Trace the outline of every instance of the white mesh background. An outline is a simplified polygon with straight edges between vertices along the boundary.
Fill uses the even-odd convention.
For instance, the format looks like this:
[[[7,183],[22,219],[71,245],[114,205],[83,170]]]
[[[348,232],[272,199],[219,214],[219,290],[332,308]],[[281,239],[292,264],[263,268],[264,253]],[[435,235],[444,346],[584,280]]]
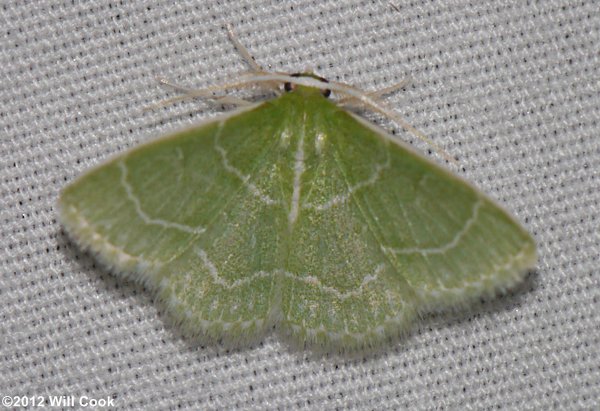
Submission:
[[[86,395],[93,398],[113,397],[117,409],[301,409],[599,409],[600,401],[600,15],[597,1],[475,1],[387,0],[207,1],[41,1],[3,0],[0,11],[0,394],[12,396]],[[275,334],[261,344],[230,353],[216,346],[201,347],[181,336],[143,288],[119,281],[66,240],[57,221],[56,203],[59,190],[84,170],[110,156],[149,139],[215,115],[220,109],[196,100],[153,112],[142,108],[173,94],[156,85],[156,74],[196,88],[222,82],[246,68],[222,29],[229,22],[260,64],[278,71],[299,71],[311,67],[327,78],[349,82],[367,90],[385,87],[410,75],[412,86],[388,99],[389,104],[461,162],[459,173],[505,205],[531,230],[539,244],[538,270],[519,290],[493,301],[481,302],[469,313],[432,316],[417,325],[411,335],[377,355],[346,357],[317,355],[294,349]],[[373,120],[426,152],[428,148],[390,122],[371,115]]]

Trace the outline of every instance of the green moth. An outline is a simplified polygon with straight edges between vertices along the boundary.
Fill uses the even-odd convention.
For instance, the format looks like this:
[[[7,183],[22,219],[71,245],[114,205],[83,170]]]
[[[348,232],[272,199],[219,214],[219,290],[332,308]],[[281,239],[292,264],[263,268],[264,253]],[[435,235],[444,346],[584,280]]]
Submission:
[[[287,75],[254,76],[256,81],[285,81],[288,90],[275,98],[196,127],[141,145],[88,172],[65,188],[59,200],[60,218],[71,238],[117,274],[145,284],[156,291],[174,319],[190,333],[235,345],[258,339],[274,326],[300,343],[339,351],[368,348],[405,332],[421,313],[464,305],[477,298],[501,292],[519,283],[537,259],[533,238],[499,206],[469,184],[417,154],[387,134],[340,107],[324,94],[327,84],[311,75],[291,76]]]

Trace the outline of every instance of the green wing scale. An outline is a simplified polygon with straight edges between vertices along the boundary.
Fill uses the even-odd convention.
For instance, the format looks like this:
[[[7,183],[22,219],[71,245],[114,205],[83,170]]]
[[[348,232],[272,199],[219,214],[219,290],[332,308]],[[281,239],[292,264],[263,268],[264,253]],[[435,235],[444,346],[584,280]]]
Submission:
[[[464,181],[437,166],[336,105],[314,88],[298,87],[293,91],[234,115],[142,145],[90,171],[63,190],[60,200],[60,216],[69,235],[117,274],[139,281],[155,289],[174,318],[189,332],[237,346],[260,337],[275,326],[302,344],[342,350],[370,347],[406,331],[420,313],[468,304],[473,299],[503,291],[518,284],[536,261],[534,241],[528,233],[500,207]]]

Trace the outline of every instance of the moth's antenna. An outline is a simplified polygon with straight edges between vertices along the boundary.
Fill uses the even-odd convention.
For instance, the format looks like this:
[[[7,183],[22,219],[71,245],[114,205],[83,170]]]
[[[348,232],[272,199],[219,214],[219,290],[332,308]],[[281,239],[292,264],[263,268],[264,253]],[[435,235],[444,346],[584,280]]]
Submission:
[[[229,39],[233,44],[236,49],[241,56],[250,67],[252,72],[257,73],[265,73],[266,71],[258,64],[254,58],[250,53],[243,45],[239,40],[232,28],[231,24],[227,24],[226,26]],[[281,91],[279,83],[275,82],[268,83],[263,83],[263,86],[280,94]]]
[[[176,85],[163,78],[159,79],[160,83],[183,93],[183,95],[165,100],[155,106],[160,108],[182,101],[199,97],[211,99],[219,103],[239,105],[247,105],[252,104],[245,100],[230,96],[214,96],[214,92],[238,88],[245,88],[259,84],[280,94],[280,83],[289,83],[306,86],[329,89],[345,96],[339,102],[344,103],[355,101],[366,107],[387,117],[432,147],[439,154],[448,161],[457,165],[457,161],[431,140],[423,133],[411,125],[394,111],[377,99],[382,96],[393,92],[406,86],[411,80],[407,79],[388,87],[372,92],[365,92],[353,86],[337,82],[325,82],[311,77],[301,76],[292,76],[285,73],[267,72],[257,63],[246,48],[239,41],[230,24],[226,25],[229,38],[238,52],[250,67],[251,71],[241,75],[239,80],[216,86],[209,87],[202,89],[192,89]]]
[[[231,25],[232,24],[227,24],[226,27],[229,39],[232,43],[238,52],[245,61],[250,67],[252,72],[264,72],[264,70],[255,60],[249,52],[243,45],[239,40],[235,34]]]
[[[148,106],[143,110],[150,110],[162,108],[183,101],[200,97],[214,100],[218,104],[230,104],[238,106],[244,106],[254,104],[243,99],[231,96],[214,96],[212,93],[216,91],[222,91],[233,88],[248,87],[256,84],[250,84],[246,82],[231,82],[220,86],[201,89],[195,89],[179,85],[163,77],[157,77],[157,81],[162,85],[173,89],[178,92],[183,93],[182,95],[167,99],[155,104]],[[263,74],[267,72],[259,65],[248,51],[239,40],[235,34],[231,25],[227,24],[226,26],[228,37],[245,62],[247,63],[251,70],[248,74]],[[259,84],[268,89],[280,94],[279,82],[264,82]]]

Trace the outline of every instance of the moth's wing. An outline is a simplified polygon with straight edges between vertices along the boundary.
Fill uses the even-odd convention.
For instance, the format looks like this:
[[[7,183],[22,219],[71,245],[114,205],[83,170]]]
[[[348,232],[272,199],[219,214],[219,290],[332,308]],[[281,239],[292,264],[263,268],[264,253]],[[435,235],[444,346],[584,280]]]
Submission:
[[[390,166],[374,186],[369,187],[357,196],[357,201],[383,219],[384,223],[375,226],[384,252],[397,271],[415,291],[420,299],[419,311],[439,310],[467,304],[481,297],[504,292],[521,282],[529,270],[534,267],[537,259],[535,241],[529,233],[499,205],[465,181],[394,141],[389,139]],[[372,136],[380,141],[382,136],[373,128]]]
[[[369,346],[406,330],[415,313],[469,302],[474,298],[513,286],[535,262],[535,246],[531,236],[505,212],[482,194],[460,179],[396,143],[370,126],[339,109],[319,109],[328,115],[308,126],[304,151],[305,164],[300,185],[302,192],[287,269],[293,274],[283,287],[282,309],[284,325],[292,334],[324,346],[335,345],[342,349]],[[304,281],[296,280],[299,273],[305,273]]]
[[[375,196],[385,187],[379,183],[391,166],[391,155],[388,145],[329,101],[316,97],[304,107],[307,112],[293,157],[303,159],[301,163],[296,162],[300,171],[294,185],[299,194],[296,214],[289,219],[291,236],[285,275],[282,279],[282,327],[299,340],[320,346],[344,351],[364,348],[375,345],[407,329],[416,315],[418,297],[403,276],[397,274],[396,268],[382,250],[381,239],[376,226],[385,224],[388,210],[372,210],[362,199],[369,188]]]
[[[177,320],[182,321],[189,330],[234,343],[247,341],[281,318],[283,328],[302,341],[343,349],[366,347],[407,329],[417,312],[459,303],[515,284],[535,259],[535,248],[531,237],[502,210],[464,182],[392,142],[321,97],[290,93],[245,113],[142,146],[90,172],[65,189],[60,202],[62,219],[70,235],[115,271],[157,288]]]
[[[274,272],[284,264],[278,249],[277,235],[287,223],[287,216],[279,206],[281,193],[265,183],[270,171],[264,160],[272,155],[278,143],[273,137],[279,130],[281,116],[273,115],[273,106],[262,105],[249,111],[169,136],[139,147],[87,173],[66,188],[60,198],[61,218],[70,236],[83,247],[91,250],[98,258],[115,272],[155,288],[177,321],[182,322],[189,332],[207,335],[234,344],[256,336],[273,323]]]

